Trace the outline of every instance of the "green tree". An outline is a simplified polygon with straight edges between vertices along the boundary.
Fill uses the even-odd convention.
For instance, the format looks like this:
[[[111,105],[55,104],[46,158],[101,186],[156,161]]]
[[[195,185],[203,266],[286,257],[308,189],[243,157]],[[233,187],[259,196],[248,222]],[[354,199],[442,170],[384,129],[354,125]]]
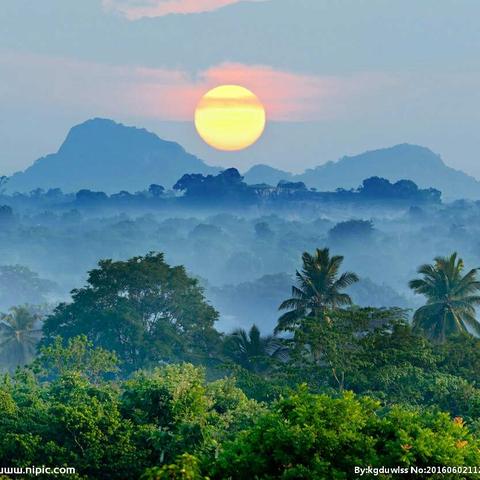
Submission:
[[[153,465],[174,462],[176,458],[184,453],[213,455],[222,441],[244,428],[251,426],[262,409],[256,402],[248,399],[230,380],[220,380],[207,384],[204,369],[196,367],[191,364],[165,365],[148,372],[144,371],[137,372],[132,379],[125,381],[122,386],[121,404],[123,416],[136,425],[138,442],[147,446],[151,453],[149,459]]]
[[[85,378],[76,373],[70,373],[62,376],[51,382],[38,382],[30,371],[19,371],[13,379],[1,386],[1,390],[12,399],[14,408],[5,411],[5,402],[0,402],[0,464],[18,467],[36,465],[75,466],[78,475],[71,478],[82,479],[86,478],[110,480],[128,478],[138,478],[146,466],[145,460],[146,450],[134,442],[134,433],[131,423],[120,416],[118,393],[114,388],[106,384],[94,386]]]
[[[247,370],[259,373],[267,370],[273,360],[286,360],[287,356],[287,350],[282,340],[272,335],[262,337],[260,331],[256,325],[253,325],[248,332],[243,329],[238,329],[226,337],[224,343],[224,353],[230,359]]]
[[[39,323],[41,319],[40,315],[34,312],[31,307],[26,306],[11,307],[9,314],[0,314],[0,360],[2,367],[11,370],[20,365],[24,365],[28,363],[34,358],[37,344],[41,337],[41,331]]]
[[[399,366],[400,368],[409,365],[427,370],[436,370],[437,358],[434,347],[429,340],[415,332],[407,321],[405,310],[393,310],[394,315],[383,324],[359,338],[364,354],[365,369],[368,369],[372,376],[376,375],[378,370],[386,366]],[[375,351],[375,355],[371,354]]]
[[[418,272],[424,277],[409,281],[409,286],[418,294],[424,295],[427,299],[427,303],[415,311],[413,319],[415,329],[422,332],[431,339],[440,343],[444,342],[449,335],[460,332],[467,333],[471,330],[480,335],[480,325],[475,316],[475,308],[480,302],[480,282],[477,278],[478,269],[472,269],[463,275],[464,263],[462,259],[457,257],[457,252],[447,257],[436,257],[433,264],[426,264],[419,267]]]
[[[350,272],[339,273],[344,256],[330,256],[329,248],[317,249],[314,256],[306,252],[302,254],[303,267],[301,272],[296,272],[297,285],[292,287],[292,297],[284,301],[280,306],[279,310],[290,310],[279,317],[276,331],[293,330],[302,319],[309,317],[324,318],[328,310],[334,310],[340,307],[353,304],[350,296],[341,291],[358,281],[357,274]]]
[[[71,338],[64,342],[61,337],[56,337],[51,345],[41,347],[39,355],[32,366],[33,370],[38,374],[47,378],[55,378],[69,374],[74,373],[89,379],[92,383],[97,383],[107,375],[117,372],[118,368],[118,361],[115,353],[103,349],[98,347],[94,348],[93,343],[87,340],[86,335]]]
[[[459,334],[448,337],[445,343],[437,346],[436,351],[439,357],[437,364],[437,368],[443,372],[458,376],[465,379],[475,385],[480,385],[480,371],[478,367],[480,364],[480,339],[470,335]]]
[[[13,376],[4,376],[0,382],[0,465],[17,466],[41,465],[74,466],[77,470],[76,479],[138,479],[145,470],[156,465],[161,468],[150,471],[151,475],[170,473],[182,476],[183,469],[196,471],[197,467],[188,455],[210,462],[225,441],[233,439],[241,431],[252,426],[257,418],[266,411],[265,407],[249,399],[236,387],[233,379],[224,379],[207,383],[204,370],[190,364],[168,365],[149,372],[139,372],[127,381],[107,381],[100,375],[91,375],[92,364],[96,370],[110,370],[111,358],[104,359],[107,352],[93,347],[82,338],[74,338],[64,346],[58,342],[42,351],[36,363],[47,369],[47,375],[41,370],[39,376],[34,369],[18,369]],[[178,460],[183,463],[178,469],[166,466]],[[85,371],[80,370],[82,358],[85,362]]]
[[[270,411],[260,417],[254,426],[246,430],[233,441],[225,443],[218,458],[209,471],[211,478],[241,480],[249,478],[268,479],[348,479],[362,478],[359,473],[355,473],[355,467],[368,465],[377,468],[415,465],[421,467],[435,465],[462,466],[475,465],[480,460],[479,441],[468,429],[461,418],[452,419],[448,414],[427,410],[417,410],[399,407],[388,410],[382,409],[379,403],[367,397],[356,397],[350,392],[344,393],[340,398],[311,394],[302,387],[298,392],[277,402]],[[445,474],[442,478],[453,480],[460,477],[456,474]],[[401,478],[406,475],[397,474],[384,478]],[[432,479],[438,476],[425,474],[422,478]],[[464,478],[477,478],[475,473]]]
[[[365,339],[369,337],[371,332],[383,326],[388,329],[394,322],[404,319],[405,311],[396,308],[388,309],[364,308],[352,307],[350,308],[328,312],[329,322],[320,321],[316,318],[307,318],[303,321],[302,328],[295,330],[291,343],[291,360],[288,368],[294,379],[293,384],[307,382],[312,389],[320,389],[326,386],[333,387],[341,391],[345,388],[352,388],[359,373],[365,368],[372,365],[370,358],[372,349],[366,349]]]
[[[164,255],[151,253],[142,257],[135,257],[126,261],[103,260],[99,262],[99,268],[90,271],[86,287],[72,291],[72,303],[61,303],[46,320],[43,329],[45,337],[42,344],[50,344],[57,335],[67,339],[83,334],[97,346],[114,351],[118,357],[124,371],[128,372],[163,361],[186,359],[197,362],[215,357],[219,343],[219,333],[213,328],[219,314],[206,302],[197,280],[189,277],[182,266],[171,267],[164,260]]]
[[[199,465],[199,461],[195,456],[188,454],[183,454],[177,458],[176,463],[148,469],[142,476],[140,480],[209,480],[208,477],[204,477],[201,473]]]
[[[379,399],[387,405],[399,404],[437,407],[452,414],[472,418],[478,417],[480,404],[480,392],[474,384],[478,376],[476,360],[479,356],[478,351],[478,343],[473,338],[463,335],[449,337],[445,344],[436,345],[423,336],[413,331],[411,327],[405,320],[398,319],[358,338],[361,348],[356,370],[349,376],[348,388]]]

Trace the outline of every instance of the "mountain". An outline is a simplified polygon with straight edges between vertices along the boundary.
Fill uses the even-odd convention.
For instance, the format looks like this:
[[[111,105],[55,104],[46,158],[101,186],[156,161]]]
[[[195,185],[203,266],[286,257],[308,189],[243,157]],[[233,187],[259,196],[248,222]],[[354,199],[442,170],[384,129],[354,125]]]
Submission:
[[[294,176],[289,172],[283,171],[264,164],[260,164],[252,166],[244,175],[244,181],[249,184],[259,184],[264,183],[275,186],[282,180],[289,180]]]
[[[7,192],[27,192],[37,188],[60,188],[65,192],[75,192],[81,189],[100,190],[110,194],[125,189],[131,192],[145,189],[154,182],[168,188],[186,173],[217,174],[222,169],[207,165],[197,157],[187,152],[177,143],[163,140],[148,130],[125,126],[108,119],[94,118],[72,128],[57,153],[40,158],[24,171],[14,174],[7,183]],[[364,179],[374,176],[384,177],[393,182],[402,179],[412,180],[421,188],[438,188],[446,199],[461,198],[480,199],[480,182],[465,173],[447,166],[440,157],[427,148],[408,144],[402,144],[387,148],[370,151],[354,156],[346,156],[336,162],[330,162],[296,175],[265,165],[255,165],[244,174],[245,181],[250,184],[265,183],[276,186],[280,180],[304,183],[321,191],[330,191],[340,188],[357,188]]]
[[[83,189],[99,190],[111,193],[126,190],[133,192],[146,189],[153,182],[170,188],[184,173],[217,174],[221,169],[206,165],[202,160],[188,153],[177,143],[163,140],[148,130],[125,126],[108,119],[95,118],[72,128],[57,153],[51,154],[41,158],[24,171],[14,174],[8,181],[8,191],[26,192],[38,188],[60,188],[65,192],[73,192]]]
[[[480,182],[465,173],[447,166],[440,157],[427,148],[415,145],[403,144],[388,148],[371,151],[358,155],[343,158],[337,162],[331,162],[308,171],[299,176],[299,180],[303,181],[309,186],[329,190],[340,187],[347,188],[355,188],[359,186],[363,179],[374,176],[384,177],[391,181],[397,181],[401,179],[408,179],[413,181],[421,188],[433,187],[439,189],[443,194],[444,198],[480,198]]]
[[[408,179],[413,181],[421,188],[433,187],[441,191],[444,199],[466,198],[473,199],[480,199],[480,182],[463,172],[447,166],[440,157],[429,149],[421,146],[406,144],[401,144],[392,147],[370,151],[354,156],[346,156],[336,162],[330,162],[289,178],[292,181],[302,181],[309,187],[313,187],[323,191],[329,191],[338,188],[357,188],[364,179],[374,176],[383,177],[393,182],[402,179]],[[250,171],[259,172],[264,174],[255,176],[255,183],[268,183],[275,184],[276,177],[267,169],[252,167]]]

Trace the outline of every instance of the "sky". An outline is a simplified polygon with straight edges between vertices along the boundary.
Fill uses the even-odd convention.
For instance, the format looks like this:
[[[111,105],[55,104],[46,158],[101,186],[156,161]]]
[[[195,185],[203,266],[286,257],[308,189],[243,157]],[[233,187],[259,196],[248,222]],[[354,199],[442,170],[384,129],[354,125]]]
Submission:
[[[9,174],[27,167],[38,157],[56,151],[72,126],[93,117],[104,117],[151,130],[164,139],[174,140],[210,164],[225,167],[235,166],[242,171],[259,162],[296,173],[344,156],[405,142],[426,146],[439,153],[447,164],[480,178],[480,136],[477,132],[480,118],[480,32],[478,28],[479,0],[153,0],[1,0],[0,22],[0,174]],[[193,120],[195,105],[207,90],[223,83],[243,84],[262,100],[267,112],[267,128],[261,140],[242,152],[219,152],[204,144],[195,131]]]

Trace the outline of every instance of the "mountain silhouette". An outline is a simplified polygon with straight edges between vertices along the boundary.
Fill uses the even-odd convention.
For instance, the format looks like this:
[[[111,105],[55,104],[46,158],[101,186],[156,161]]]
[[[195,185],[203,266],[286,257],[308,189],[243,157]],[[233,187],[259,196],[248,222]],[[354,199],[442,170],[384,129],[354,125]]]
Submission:
[[[206,165],[202,160],[188,153],[177,143],[163,140],[148,130],[125,126],[108,119],[95,118],[73,127],[70,131],[57,153],[51,154],[41,158],[24,171],[14,174],[7,183],[8,191],[27,192],[37,188],[60,188],[65,192],[75,192],[81,189],[101,190],[110,193],[126,190],[133,192],[143,190],[153,183],[157,183],[169,188],[185,173],[217,174],[221,169]]]
[[[284,180],[304,182],[308,187],[313,187],[323,191],[329,191],[338,188],[357,188],[365,178],[376,176],[385,178],[393,182],[403,179],[408,179],[414,182],[421,188],[433,187],[441,191],[444,199],[466,198],[473,199],[480,199],[480,182],[463,172],[449,167],[442,161],[441,157],[425,147],[407,144],[401,144],[392,147],[370,151],[354,156],[346,156],[336,162],[330,162],[312,169],[308,169],[303,174],[293,175],[273,169],[268,169],[263,166],[254,166],[244,175],[248,183],[262,183],[277,184],[279,176],[285,175]]]
[[[271,185],[276,185],[282,180],[290,181],[293,176],[290,172],[283,171],[267,165],[262,164],[258,164],[250,168],[244,175],[244,181],[249,184],[258,184],[265,183]]]
[[[7,187],[8,192],[26,192],[39,188],[60,188],[65,192],[75,192],[82,189],[98,190],[110,193],[126,190],[132,192],[145,189],[154,182],[170,189],[185,173],[218,174],[222,169],[210,166],[197,157],[189,153],[178,143],[163,140],[147,130],[126,126],[108,119],[95,118],[73,127],[57,152],[41,158],[23,172],[16,173],[8,180]],[[432,187],[441,191],[444,199],[466,198],[471,199],[480,199],[480,182],[463,172],[447,166],[438,155],[425,147],[407,144],[401,144],[392,147],[370,151],[354,156],[346,156],[335,162],[330,162],[296,175],[267,165],[254,165],[245,174],[245,181],[250,184],[266,183],[275,186],[280,181],[303,182],[310,188],[314,187],[322,191],[330,191],[340,188],[357,188],[365,178],[376,176],[385,178],[393,182],[403,179],[413,180],[420,188]]]

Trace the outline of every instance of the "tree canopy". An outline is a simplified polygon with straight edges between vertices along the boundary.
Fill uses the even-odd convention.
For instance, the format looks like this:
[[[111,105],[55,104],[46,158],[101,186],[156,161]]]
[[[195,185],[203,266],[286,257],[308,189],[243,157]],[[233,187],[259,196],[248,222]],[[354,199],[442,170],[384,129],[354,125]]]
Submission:
[[[414,315],[414,325],[416,329],[423,331],[426,335],[435,340],[441,342],[445,341],[446,337],[451,334],[461,332],[467,333],[471,330],[480,335],[480,324],[476,318],[475,307],[480,304],[480,282],[477,278],[478,269],[474,268],[463,274],[465,262],[455,253],[447,257],[436,257],[433,264],[426,264],[419,267],[418,272],[423,277],[409,281],[409,285],[416,293],[424,295],[427,299],[426,305],[418,309]]]
[[[289,310],[280,317],[276,331],[288,330],[295,326],[303,317],[323,317],[327,310],[352,304],[350,296],[342,291],[359,280],[354,272],[345,272],[340,274],[340,268],[343,261],[343,256],[330,256],[329,248],[319,249],[312,255],[307,252],[302,254],[303,269],[296,272],[297,285],[292,287],[292,297],[284,301],[280,306],[279,310]]]
[[[218,315],[214,308],[207,303],[197,280],[189,277],[183,266],[171,267],[165,262],[163,254],[151,253],[124,261],[103,260],[99,262],[99,268],[90,271],[86,286],[72,291],[72,302],[60,304],[45,321],[43,345],[48,345],[58,335],[66,339],[83,334],[96,345],[115,352],[125,370],[130,371],[163,361],[172,361],[180,358],[193,360],[214,358],[220,334],[213,328]]]
[[[189,277],[184,268],[167,265],[162,254],[152,253],[125,261],[104,260],[89,274],[86,286],[72,292],[72,302],[60,304],[43,324],[44,337],[35,360],[0,378],[0,466],[58,465],[73,466],[78,470],[72,478],[161,480],[168,479],[213,480],[255,478],[268,480],[366,478],[357,471],[360,466],[376,469],[437,466],[451,468],[441,478],[458,479],[456,468],[480,464],[480,392],[479,383],[480,339],[460,329],[453,330],[440,342],[414,323],[412,327],[407,311],[397,308],[357,307],[343,290],[357,278],[353,272],[340,273],[343,257],[330,255],[328,249],[318,249],[314,255],[304,254],[299,286],[294,320],[285,336],[262,335],[256,326],[221,335],[215,328],[216,312],[206,301],[196,279]],[[436,259],[436,264],[422,271],[435,273],[414,284],[424,293],[440,286],[447,295],[438,297],[450,308],[461,294],[471,300],[477,287],[476,270],[463,274],[463,262],[455,255]],[[34,324],[31,311],[19,309],[3,320],[12,340],[19,342]],[[405,477],[398,472],[384,476],[393,479]],[[479,475],[467,472],[461,478],[475,478]],[[421,474],[423,479],[438,478],[433,474]],[[430,322],[441,322],[443,317],[432,316]]]

